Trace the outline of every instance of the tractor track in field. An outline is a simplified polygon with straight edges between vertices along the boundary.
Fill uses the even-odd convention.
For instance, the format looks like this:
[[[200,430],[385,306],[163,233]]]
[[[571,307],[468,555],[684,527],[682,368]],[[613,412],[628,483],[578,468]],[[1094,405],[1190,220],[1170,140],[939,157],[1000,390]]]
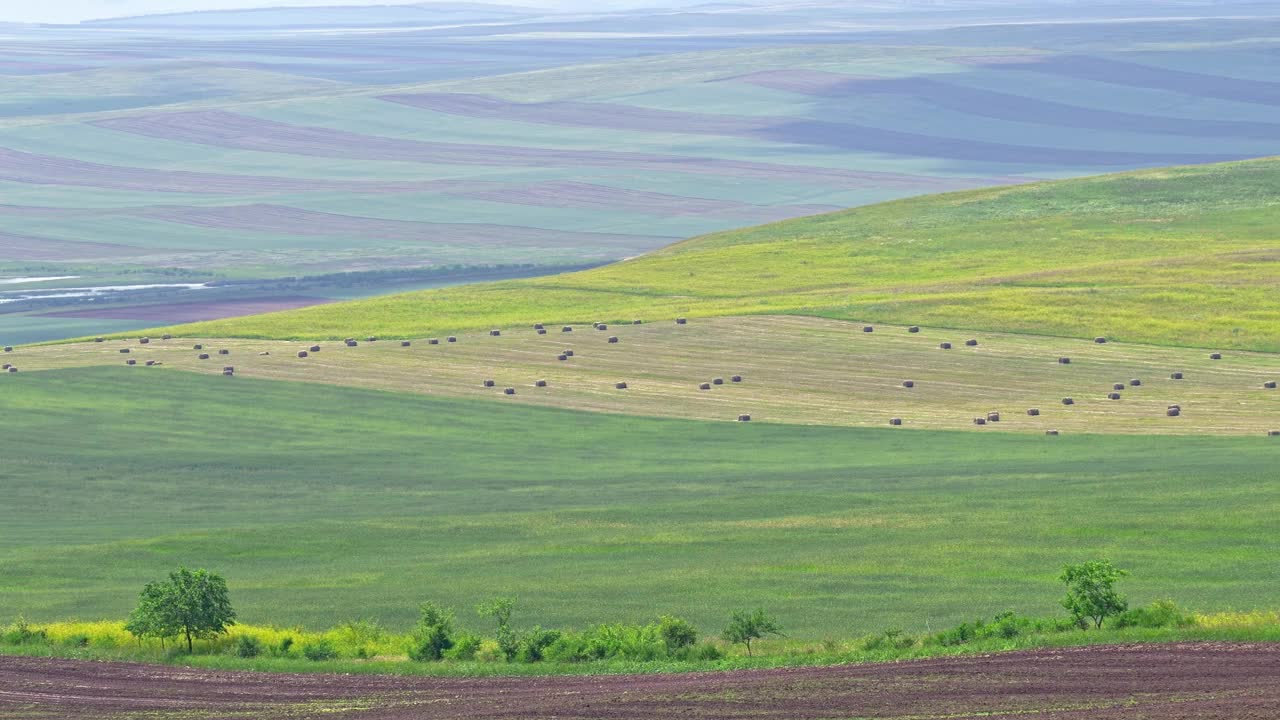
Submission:
[[[125,713],[146,713],[146,717],[257,718],[357,718],[363,720],[530,718],[649,720],[668,718],[778,718],[815,720],[839,717],[882,718],[1012,718],[1033,715],[1039,720],[1129,718],[1261,720],[1280,716],[1280,644],[1180,643],[1038,650],[879,664],[675,674],[547,677],[435,678],[370,675],[281,674],[204,670],[180,667],[40,658],[0,657],[0,717],[54,717],[109,718]]]

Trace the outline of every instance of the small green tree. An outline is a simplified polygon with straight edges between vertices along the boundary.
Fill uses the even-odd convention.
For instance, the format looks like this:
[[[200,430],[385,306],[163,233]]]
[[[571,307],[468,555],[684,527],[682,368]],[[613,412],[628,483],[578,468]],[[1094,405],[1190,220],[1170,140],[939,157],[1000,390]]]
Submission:
[[[192,652],[194,639],[208,639],[222,633],[235,622],[236,615],[230,603],[226,583],[222,577],[202,569],[193,571],[181,567],[169,575],[167,580],[148,583],[140,595],[139,604],[131,614],[126,629],[139,638],[148,637],[168,638],[180,636],[185,638],[188,652]]]
[[[658,629],[668,653],[674,653],[683,648],[695,645],[698,639],[697,629],[689,622],[681,618],[670,616],[663,616],[659,618]]]
[[[508,663],[516,658],[521,648],[521,637],[511,626],[510,621],[517,601],[517,597],[499,597],[477,605],[476,612],[482,617],[491,617],[495,619],[497,626],[496,640]]]
[[[453,635],[454,631],[454,613],[429,601],[422,604],[420,608],[420,617],[411,634],[408,652],[411,659],[417,661],[437,661],[443,659],[445,651],[454,647]]]
[[[735,611],[722,636],[727,642],[745,644],[749,656],[752,655],[752,641],[771,635],[783,635],[782,631],[775,618],[769,615],[761,608],[754,611]]]
[[[1067,586],[1067,593],[1060,603],[1082,627],[1091,619],[1096,629],[1100,629],[1106,618],[1124,612],[1128,607],[1127,599],[1115,590],[1115,584],[1123,577],[1128,575],[1127,571],[1117,568],[1107,558],[1074,565],[1065,565],[1059,579]]]

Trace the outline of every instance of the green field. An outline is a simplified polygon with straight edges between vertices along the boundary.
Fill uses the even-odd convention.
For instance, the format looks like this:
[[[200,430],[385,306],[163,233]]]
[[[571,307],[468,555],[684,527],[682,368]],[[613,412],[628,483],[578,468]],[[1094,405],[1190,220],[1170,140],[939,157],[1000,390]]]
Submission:
[[[358,332],[401,337],[531,323],[618,322],[634,318],[792,313],[868,321],[1081,337],[1106,336],[1116,340],[1161,344],[1280,351],[1280,295],[1275,292],[1280,192],[1280,159],[1247,162],[1176,168],[930,196],[696,238],[633,260],[569,275],[375,298],[355,303],[178,327],[175,333],[204,337],[339,338]]]
[[[555,626],[646,619],[661,611],[684,615],[712,631],[731,607],[763,605],[778,615],[795,638],[849,637],[897,625],[917,632],[1004,609],[1053,614],[1059,565],[1105,553],[1135,572],[1127,586],[1138,603],[1166,595],[1205,611],[1273,604],[1280,490],[1272,480],[1276,445],[1271,438],[986,435],[647,419],[241,378],[136,372],[119,367],[22,373],[6,378],[0,409],[7,421],[0,443],[5,501],[0,508],[0,613],[38,620],[120,618],[129,610],[142,583],[181,563],[222,571],[245,622],[329,626],[341,618],[373,616],[397,629],[408,625],[419,601],[428,597],[461,608],[498,593],[521,596],[520,621]]]

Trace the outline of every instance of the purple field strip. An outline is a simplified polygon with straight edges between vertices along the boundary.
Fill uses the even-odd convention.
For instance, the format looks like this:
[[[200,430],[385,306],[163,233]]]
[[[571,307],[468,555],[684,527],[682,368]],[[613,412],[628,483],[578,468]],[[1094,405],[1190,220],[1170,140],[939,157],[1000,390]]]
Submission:
[[[417,192],[439,189],[443,184],[435,182],[380,182],[315,180],[265,176],[231,175],[184,171],[159,170],[100,164],[66,158],[28,153],[0,147],[0,180],[29,184],[74,186],[124,190],[202,194],[281,193],[312,192],[388,193]]]
[[[1002,63],[985,65],[993,69],[1027,71],[1123,86],[1163,90],[1187,95],[1256,104],[1280,106],[1280,83],[1236,78],[1162,68],[1092,56],[1066,55],[1053,56],[1022,63]]]
[[[809,183],[852,190],[887,185],[936,190],[986,186],[1019,180],[1002,177],[947,178],[883,172],[865,172],[820,167],[601,150],[566,150],[511,146],[431,142],[367,135],[329,128],[288,124],[220,111],[203,111],[147,115],[96,121],[96,126],[148,137],[239,149],[346,159],[503,167],[591,167],[667,173],[674,172]]]
[[[966,114],[1003,120],[1065,127],[1214,138],[1262,139],[1269,140],[1280,139],[1280,123],[1269,123],[1223,120],[1200,120],[1102,110],[1043,100],[1018,95],[961,86],[926,77],[892,78],[871,78],[805,70],[755,72],[732,79],[763,87],[820,97],[841,98],[891,95],[915,98],[939,107]]]
[[[1203,163],[1239,159],[1246,156],[1233,154],[1159,153],[1107,151],[1007,144],[892,130],[870,126],[783,116],[731,116],[651,110],[607,103],[515,103],[481,96],[428,94],[383,96],[383,100],[466,117],[507,119],[516,121],[615,130],[644,130],[739,137],[764,141],[847,151],[868,152],[984,163],[1001,163],[1061,167],[1132,167]]]
[[[528,227],[478,223],[444,223],[392,220],[327,213],[278,205],[255,204],[225,207],[153,207],[130,214],[171,222],[214,229],[273,233],[302,236],[330,236],[359,237],[406,242],[483,246],[573,247],[592,246],[596,247],[655,248],[670,243],[675,237],[568,231]]]
[[[698,216],[757,219],[762,222],[823,213],[843,209],[837,206],[817,205],[794,205],[764,206],[726,200],[695,198],[572,181],[554,181],[520,185],[504,186],[458,192],[449,191],[450,195],[503,203],[547,207],[591,209],[606,211],[624,211],[664,217],[693,215]]]
[[[137,256],[157,253],[155,249],[146,249],[113,244],[60,240],[0,232],[0,262],[27,261],[59,261],[83,259],[98,259]]]

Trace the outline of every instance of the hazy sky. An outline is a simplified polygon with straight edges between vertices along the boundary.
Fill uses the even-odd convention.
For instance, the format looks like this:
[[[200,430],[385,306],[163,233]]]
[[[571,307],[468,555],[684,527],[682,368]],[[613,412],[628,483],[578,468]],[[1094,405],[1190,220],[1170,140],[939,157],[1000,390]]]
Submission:
[[[160,13],[233,8],[330,5],[377,5],[418,4],[410,0],[0,0],[0,22],[24,22],[69,23],[90,19]],[[487,0],[493,4],[531,6],[566,10],[607,9],[661,5],[675,5],[680,3],[654,0]]]

